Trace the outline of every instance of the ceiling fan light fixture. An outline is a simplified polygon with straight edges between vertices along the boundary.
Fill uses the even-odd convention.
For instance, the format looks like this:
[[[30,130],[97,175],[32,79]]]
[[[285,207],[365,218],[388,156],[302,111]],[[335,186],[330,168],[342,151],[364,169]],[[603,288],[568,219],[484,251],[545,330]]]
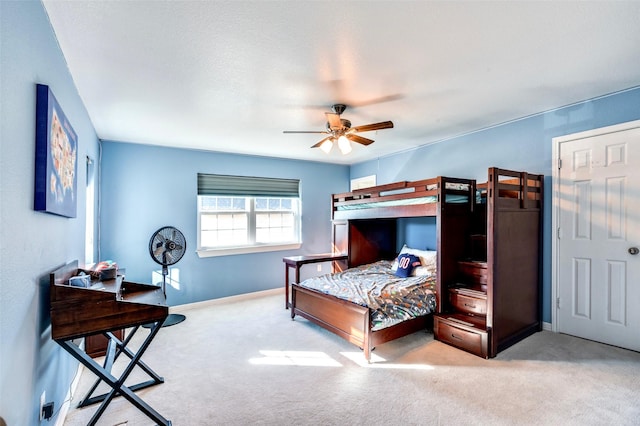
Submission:
[[[326,139],[319,147],[320,149],[327,154],[329,154],[333,146],[333,141],[330,139]]]
[[[343,155],[349,154],[352,150],[351,144],[349,140],[346,136],[343,135],[338,138],[338,146]]]
[[[343,155],[349,154],[352,150],[352,142],[365,146],[372,144],[374,140],[358,135],[355,133],[375,131],[394,127],[393,122],[389,121],[361,125],[354,127],[351,126],[351,121],[343,118],[339,115],[346,109],[346,105],[342,104],[336,104],[332,106],[333,113],[326,112],[325,114],[327,121],[325,130],[317,131],[302,130],[296,131],[282,131],[285,133],[315,133],[328,135],[310,147],[312,148],[319,148],[327,154],[329,154],[335,142]]]

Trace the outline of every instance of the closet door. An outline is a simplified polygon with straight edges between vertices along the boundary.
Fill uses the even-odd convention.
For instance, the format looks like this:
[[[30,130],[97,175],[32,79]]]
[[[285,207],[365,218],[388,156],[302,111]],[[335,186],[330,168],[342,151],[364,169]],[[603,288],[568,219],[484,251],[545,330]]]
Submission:
[[[640,189],[640,121],[634,127],[623,131],[618,125],[600,133],[561,141],[558,148],[560,163],[557,199],[558,236],[557,243],[557,288],[556,315],[558,331],[569,334],[633,350],[640,351],[640,310],[637,305],[640,299],[640,228],[637,215]]]

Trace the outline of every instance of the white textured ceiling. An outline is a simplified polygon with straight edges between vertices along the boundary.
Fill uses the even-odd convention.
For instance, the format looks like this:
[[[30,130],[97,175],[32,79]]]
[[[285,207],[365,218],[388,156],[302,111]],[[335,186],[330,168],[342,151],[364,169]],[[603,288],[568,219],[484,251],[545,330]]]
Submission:
[[[351,164],[419,146],[555,108],[640,85],[640,1],[577,2],[381,1],[356,2],[308,1],[68,1],[43,0],[71,73],[100,139],[108,140]],[[359,134],[377,141],[368,147],[356,145],[352,153],[344,157],[335,149],[330,155],[309,147],[323,137],[315,134],[282,134],[283,130],[325,130],[325,114],[334,102],[351,105],[342,116],[356,125],[392,120],[396,128]],[[369,102],[387,98],[392,100],[373,104]]]

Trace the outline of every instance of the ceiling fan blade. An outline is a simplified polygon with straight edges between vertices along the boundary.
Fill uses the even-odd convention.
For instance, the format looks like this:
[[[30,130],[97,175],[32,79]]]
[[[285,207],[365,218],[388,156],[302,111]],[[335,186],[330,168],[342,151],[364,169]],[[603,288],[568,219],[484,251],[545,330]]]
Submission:
[[[325,113],[326,116],[331,130],[337,130],[342,129],[343,125],[341,120],[340,118],[340,114],[336,113]]]
[[[351,130],[357,132],[364,132],[385,129],[392,128],[394,127],[393,122],[389,121],[385,121],[385,122],[376,123],[358,126],[352,127]]]
[[[328,134],[328,132],[326,131],[283,131],[283,133],[288,134],[301,133],[320,134]]]
[[[404,96],[400,94],[393,94],[391,95],[383,96],[362,101],[358,102],[347,102],[352,107],[359,107],[372,105],[381,103],[394,101],[402,99]]]
[[[332,138],[332,136],[328,136],[312,146],[311,147],[311,148],[315,148],[319,147],[326,141]]]
[[[362,137],[358,135],[352,134],[347,134],[346,137],[350,140],[357,143],[367,146],[374,142],[374,140]]]

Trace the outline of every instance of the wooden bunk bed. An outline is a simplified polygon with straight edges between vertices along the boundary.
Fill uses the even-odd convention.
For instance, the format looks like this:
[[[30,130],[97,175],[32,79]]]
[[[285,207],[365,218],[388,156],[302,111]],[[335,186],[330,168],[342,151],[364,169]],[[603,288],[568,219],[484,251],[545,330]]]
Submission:
[[[347,267],[352,268],[386,259],[393,259],[397,254],[396,230],[398,218],[434,217],[436,222],[437,277],[436,282],[436,306],[440,306],[442,292],[439,287],[442,283],[454,281],[457,273],[457,260],[465,255],[467,237],[471,231],[476,189],[474,180],[442,177],[411,182],[401,182],[332,195],[333,251],[347,256]],[[371,309],[303,286],[298,283],[291,283],[291,319],[298,315],[331,331],[363,349],[365,357],[369,362],[372,349],[378,345],[427,328],[433,319],[431,315],[416,317],[385,328],[373,330]]]
[[[455,282],[445,281],[441,287],[442,295],[438,313],[434,318],[434,334],[436,339],[485,358],[495,357],[499,352],[541,329],[541,263],[543,200],[543,182],[544,176],[495,168],[490,168],[488,172],[488,182],[477,185],[479,193],[479,202],[474,209],[474,221],[466,254],[458,260],[458,272]]]

